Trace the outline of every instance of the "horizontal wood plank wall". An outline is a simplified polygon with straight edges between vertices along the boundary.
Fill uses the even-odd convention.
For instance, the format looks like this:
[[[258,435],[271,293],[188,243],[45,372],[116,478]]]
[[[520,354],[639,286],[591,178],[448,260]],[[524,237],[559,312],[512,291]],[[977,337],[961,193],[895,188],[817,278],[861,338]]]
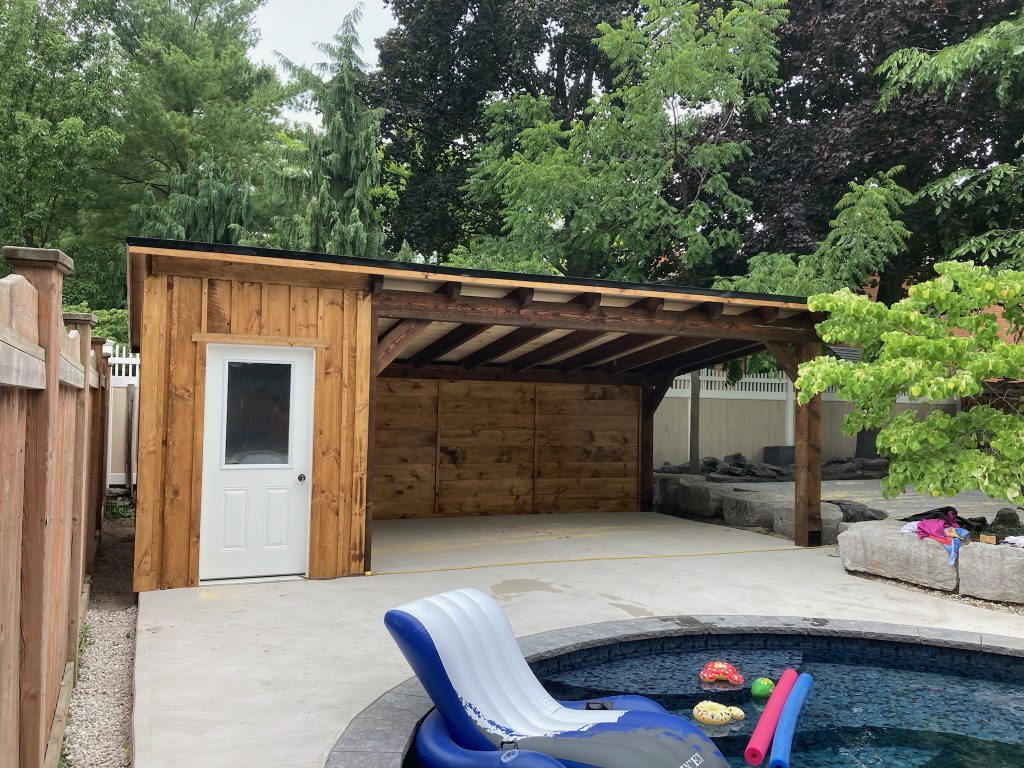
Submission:
[[[373,482],[375,519],[445,516],[540,513],[562,511],[634,511],[638,509],[640,388],[463,381],[444,381],[379,378]]]
[[[539,511],[635,511],[639,509],[639,433],[641,396],[640,387],[586,385],[537,385],[538,448],[536,506]]]
[[[439,382],[427,380],[377,379],[374,469],[372,477],[374,519],[430,516],[434,514],[437,459],[437,427]]]
[[[140,383],[138,490],[134,587],[137,591],[197,585],[202,483],[201,475],[206,366],[205,343],[193,341],[194,334],[209,333],[266,337],[269,343],[281,338],[306,338],[317,342],[315,380],[309,574],[311,578],[330,578],[364,571],[365,492],[370,356],[370,298],[365,290],[333,289],[169,275],[149,275],[145,278]]]

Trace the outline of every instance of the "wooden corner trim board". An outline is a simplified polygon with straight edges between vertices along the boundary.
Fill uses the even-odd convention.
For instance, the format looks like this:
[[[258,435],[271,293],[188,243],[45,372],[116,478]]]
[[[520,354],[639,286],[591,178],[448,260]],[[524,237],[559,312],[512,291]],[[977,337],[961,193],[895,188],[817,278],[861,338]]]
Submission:
[[[197,332],[192,335],[192,341],[198,343],[217,343],[240,344],[268,346],[283,346],[317,348],[330,348],[330,340],[302,337],[282,337],[221,333],[215,333]]]

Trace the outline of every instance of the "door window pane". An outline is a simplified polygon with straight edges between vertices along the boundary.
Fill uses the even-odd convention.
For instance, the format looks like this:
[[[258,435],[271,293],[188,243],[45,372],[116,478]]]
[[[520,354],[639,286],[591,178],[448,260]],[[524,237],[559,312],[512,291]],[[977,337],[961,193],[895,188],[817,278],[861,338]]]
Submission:
[[[233,361],[228,363],[224,465],[240,465],[249,464],[268,465],[289,463],[289,434],[291,363],[262,363]]]

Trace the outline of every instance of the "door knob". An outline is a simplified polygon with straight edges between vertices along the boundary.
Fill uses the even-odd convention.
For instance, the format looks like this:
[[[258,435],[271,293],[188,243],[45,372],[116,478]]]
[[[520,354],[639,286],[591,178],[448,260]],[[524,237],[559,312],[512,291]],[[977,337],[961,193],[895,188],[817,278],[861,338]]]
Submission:
[[[306,479],[306,475],[300,473],[298,476],[298,481],[303,483]]]

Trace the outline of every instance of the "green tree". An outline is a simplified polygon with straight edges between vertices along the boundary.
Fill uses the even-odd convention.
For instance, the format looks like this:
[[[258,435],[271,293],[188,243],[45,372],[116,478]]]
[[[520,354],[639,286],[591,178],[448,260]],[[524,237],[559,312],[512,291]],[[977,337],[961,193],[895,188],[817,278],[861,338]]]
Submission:
[[[387,0],[398,25],[377,41],[379,68],[369,76],[373,103],[384,108],[385,176],[396,191],[395,204],[388,209],[388,245],[394,251],[404,239],[419,253],[442,260],[458,245],[467,245],[471,233],[499,233],[500,227],[497,211],[467,200],[463,191],[476,150],[487,130],[484,110],[490,93],[510,94],[522,92],[549,99],[555,118],[568,120],[581,117],[595,91],[612,87],[610,65],[594,43],[599,21],[611,22],[636,12],[637,0],[507,0],[481,3],[473,0]]]
[[[96,18],[92,4],[54,0],[45,4],[34,0],[1,0],[0,5],[0,207],[0,241],[38,247],[60,247],[65,237],[83,228],[83,213],[97,201],[88,183],[91,173],[116,154],[123,137],[111,127],[111,105],[116,89],[116,57],[109,29]]]
[[[486,265],[496,263],[518,269],[540,269],[576,276],[664,279],[711,262],[717,252],[740,247],[737,222],[749,215],[749,202],[735,190],[734,166],[747,155],[746,143],[724,137],[726,127],[746,113],[764,116],[768,102],[764,93],[776,76],[776,31],[785,19],[783,0],[736,0],[728,6],[705,10],[700,3],[651,2],[639,22],[628,16],[616,26],[601,24],[597,44],[615,72],[614,89],[593,97],[582,118],[565,124],[555,113],[551,99],[524,94],[495,101],[487,110],[490,126],[467,187],[467,199],[482,207],[494,201],[501,212],[503,235],[482,234],[455,258],[462,263]]]
[[[193,159],[186,172],[172,178],[169,194],[159,199],[151,188],[145,191],[141,202],[132,207],[136,222],[136,230],[140,236],[217,243],[236,243],[253,229],[254,215],[252,182],[230,167],[224,169],[210,156]]]
[[[743,273],[749,256],[760,252],[809,253],[826,237],[835,204],[853,181],[861,183],[898,165],[904,167],[898,182],[915,195],[933,182],[964,166],[980,168],[1014,159],[1021,153],[1016,144],[1024,133],[1024,103],[1012,88],[1013,98],[1000,103],[994,88],[995,73],[978,72],[962,81],[949,101],[939,92],[901,90],[885,112],[876,109],[886,81],[874,70],[899,50],[910,47],[933,52],[964,41],[981,30],[1009,18],[1020,4],[996,0],[835,0],[790,0],[788,22],[780,30],[780,84],[769,93],[772,105],[771,119],[733,123],[734,136],[748,140],[752,151],[742,170],[755,184],[748,192],[754,211],[744,235],[744,248],[719,266],[719,274]],[[905,248],[886,262],[878,274],[878,297],[884,304],[900,299],[908,283],[931,277],[931,264],[949,255],[965,239],[988,230],[983,217],[955,205],[941,210],[926,196],[904,206],[903,223],[911,233]]]
[[[823,356],[802,365],[797,385],[801,404],[834,385],[837,397],[855,404],[842,426],[847,435],[879,427],[878,449],[892,461],[884,486],[887,495],[896,495],[912,484],[917,491],[949,496],[969,488],[1016,503],[1021,500],[1024,477],[1024,418],[980,404],[951,414],[935,409],[923,417],[911,409],[893,415],[897,398],[905,393],[923,403],[980,395],[985,381],[1003,378],[1018,379],[1024,366],[1024,345],[1001,340],[996,317],[986,309],[1001,306],[1011,334],[1019,340],[1024,331],[1024,272],[1006,270],[999,272],[967,262],[944,262],[936,265],[937,279],[911,286],[907,297],[889,307],[847,290],[810,297],[810,309],[830,314],[817,328],[825,342],[862,345],[866,358],[858,363]]]
[[[836,216],[830,223],[829,232],[811,253],[801,255],[785,253],[760,253],[748,261],[748,273],[740,277],[717,279],[715,288],[796,296],[805,296],[847,288],[859,293],[871,276],[877,274],[904,252],[911,234],[902,221],[905,206],[913,202],[914,196],[895,181],[902,169],[898,167],[873,177],[863,184],[851,182],[848,191],[836,206]]]
[[[885,85],[880,102],[880,110],[896,108],[906,93],[940,95],[947,103],[960,103],[964,92],[986,85],[1005,110],[1020,110],[1024,105],[1022,69],[1024,65],[1024,17],[1016,16],[987,28],[960,43],[933,52],[909,47],[889,56],[878,69],[885,78]],[[1014,144],[1015,156],[1009,158],[986,155],[974,158],[976,166],[960,168],[926,186],[920,193],[921,198],[934,203],[934,217],[955,214],[951,235],[953,258],[973,258],[992,263],[1008,260],[1017,266],[1024,266],[1024,156],[1020,152],[1020,142],[1024,140],[1024,127],[1018,126]]]
[[[357,6],[346,18],[332,41],[317,45],[328,60],[310,69],[284,60],[286,67],[322,120],[322,128],[309,127],[305,132],[304,145],[291,168],[288,183],[298,212],[279,219],[282,241],[291,247],[343,255],[375,258],[380,256],[384,239],[373,195],[380,184],[380,123],[382,111],[368,107],[362,96],[366,81],[365,66],[359,55],[360,47],[356,27],[361,17],[361,6]]]

